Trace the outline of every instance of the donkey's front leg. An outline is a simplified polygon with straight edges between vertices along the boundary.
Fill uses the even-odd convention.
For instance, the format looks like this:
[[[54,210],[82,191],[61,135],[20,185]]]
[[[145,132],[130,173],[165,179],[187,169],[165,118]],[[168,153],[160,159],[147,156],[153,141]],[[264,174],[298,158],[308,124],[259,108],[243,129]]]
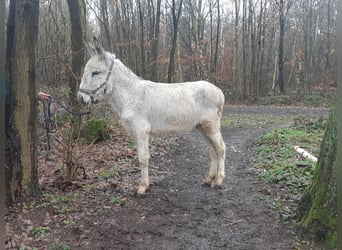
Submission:
[[[139,165],[141,168],[141,178],[140,183],[137,190],[137,194],[142,195],[144,195],[146,191],[149,187],[149,176],[148,167],[150,155],[149,154],[149,147],[148,142],[149,144],[149,138],[148,134],[143,133],[138,135],[136,139],[137,145],[137,151],[138,155]]]

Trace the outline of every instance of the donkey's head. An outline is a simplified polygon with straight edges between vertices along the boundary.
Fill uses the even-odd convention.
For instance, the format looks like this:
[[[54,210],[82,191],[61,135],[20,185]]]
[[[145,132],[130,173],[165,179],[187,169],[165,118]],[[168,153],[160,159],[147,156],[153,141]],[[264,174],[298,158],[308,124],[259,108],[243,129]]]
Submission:
[[[101,101],[105,99],[107,95],[111,92],[111,85],[107,83],[111,75],[114,61],[115,57],[114,55],[104,51],[104,50],[98,43],[97,39],[94,36],[94,45],[86,44],[91,57],[87,63],[85,67],[81,82],[79,88],[78,95],[78,99],[83,103],[87,104],[91,102],[96,103]]]

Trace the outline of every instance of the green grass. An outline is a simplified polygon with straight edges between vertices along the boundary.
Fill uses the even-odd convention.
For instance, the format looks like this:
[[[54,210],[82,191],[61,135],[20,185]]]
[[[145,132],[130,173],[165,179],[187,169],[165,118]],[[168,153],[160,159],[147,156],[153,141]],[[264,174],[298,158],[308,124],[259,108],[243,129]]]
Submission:
[[[288,128],[283,128],[271,131],[259,138],[256,143],[258,147],[257,148],[258,169],[260,169],[260,179],[268,183],[274,183],[281,184],[287,188],[292,194],[297,194],[305,189],[311,181],[315,167],[315,163],[308,159],[304,159],[294,150],[294,146],[300,146],[313,154],[313,155],[318,156],[319,152],[319,148],[324,132],[324,126],[317,121],[298,125]]]
[[[53,207],[57,212],[62,213],[68,212],[75,202],[77,201],[78,197],[78,193],[68,194],[59,195],[55,194],[56,195],[47,193],[45,194],[44,195],[45,203],[51,205],[52,209]]]
[[[224,116],[221,121],[221,126],[225,128],[248,128],[246,127],[253,128],[264,127],[269,124],[276,124],[283,123],[287,122],[289,118],[287,117],[281,116],[265,115],[261,115],[239,114],[229,114],[231,115]]]
[[[121,204],[122,202],[121,198],[117,197],[113,197],[115,196],[109,198],[109,202],[112,204]]]
[[[268,196],[262,198],[271,213],[276,213],[287,221],[291,221],[295,216],[296,203],[301,197],[304,191],[310,184],[315,170],[316,164],[310,160],[304,158],[294,150],[294,146],[300,146],[318,158],[319,152],[319,148],[322,140],[326,125],[325,121],[314,121],[311,119],[300,119],[296,121],[293,127],[277,129],[269,132],[262,136],[256,141],[257,165],[260,180],[266,183],[277,185],[270,188],[271,192],[267,191]]]
[[[106,179],[106,180],[111,178],[115,176],[118,172],[119,171],[119,167],[115,165],[114,164],[111,168],[105,171],[100,172],[99,175],[101,177],[104,179]]]
[[[51,228],[43,226],[39,226],[37,227],[32,231],[33,235],[40,237],[38,236],[44,236],[50,229]]]

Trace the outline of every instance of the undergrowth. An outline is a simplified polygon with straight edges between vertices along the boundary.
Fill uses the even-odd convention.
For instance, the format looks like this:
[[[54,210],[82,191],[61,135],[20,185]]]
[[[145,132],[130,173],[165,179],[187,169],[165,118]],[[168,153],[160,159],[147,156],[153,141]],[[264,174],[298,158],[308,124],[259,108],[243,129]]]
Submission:
[[[282,128],[271,131],[262,136],[256,141],[257,149],[257,168],[259,172],[259,177],[262,181],[276,186],[276,188],[263,192],[268,195],[263,198],[268,206],[270,212],[277,213],[286,220],[294,219],[296,206],[305,189],[310,183],[313,177],[316,163],[311,160],[305,158],[295,151],[294,147],[298,146],[304,149],[313,155],[318,157],[321,143],[326,126],[326,122],[323,118],[315,119],[304,117],[296,117],[294,126],[287,128]]]

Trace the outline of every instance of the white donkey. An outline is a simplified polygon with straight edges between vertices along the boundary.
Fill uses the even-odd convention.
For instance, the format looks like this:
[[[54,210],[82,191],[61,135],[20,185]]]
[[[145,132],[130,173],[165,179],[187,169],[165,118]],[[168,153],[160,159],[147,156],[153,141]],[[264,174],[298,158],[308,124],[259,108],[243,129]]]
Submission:
[[[137,194],[144,195],[149,186],[148,166],[149,162],[149,138],[151,134],[167,132],[189,131],[195,128],[201,132],[210,149],[211,161],[209,173],[202,184],[210,186],[216,176],[215,187],[221,187],[225,176],[225,154],[226,148],[220,132],[221,115],[224,103],[224,96],[221,90],[209,82],[203,81],[178,83],[172,84],[160,83],[144,80],[136,75],[111,53],[104,51],[94,37],[94,45],[88,45],[91,56],[85,67],[78,94],[79,101],[86,103],[104,101],[108,102],[116,116],[121,120],[124,128],[135,142],[141,171],[141,180],[137,190]]]

